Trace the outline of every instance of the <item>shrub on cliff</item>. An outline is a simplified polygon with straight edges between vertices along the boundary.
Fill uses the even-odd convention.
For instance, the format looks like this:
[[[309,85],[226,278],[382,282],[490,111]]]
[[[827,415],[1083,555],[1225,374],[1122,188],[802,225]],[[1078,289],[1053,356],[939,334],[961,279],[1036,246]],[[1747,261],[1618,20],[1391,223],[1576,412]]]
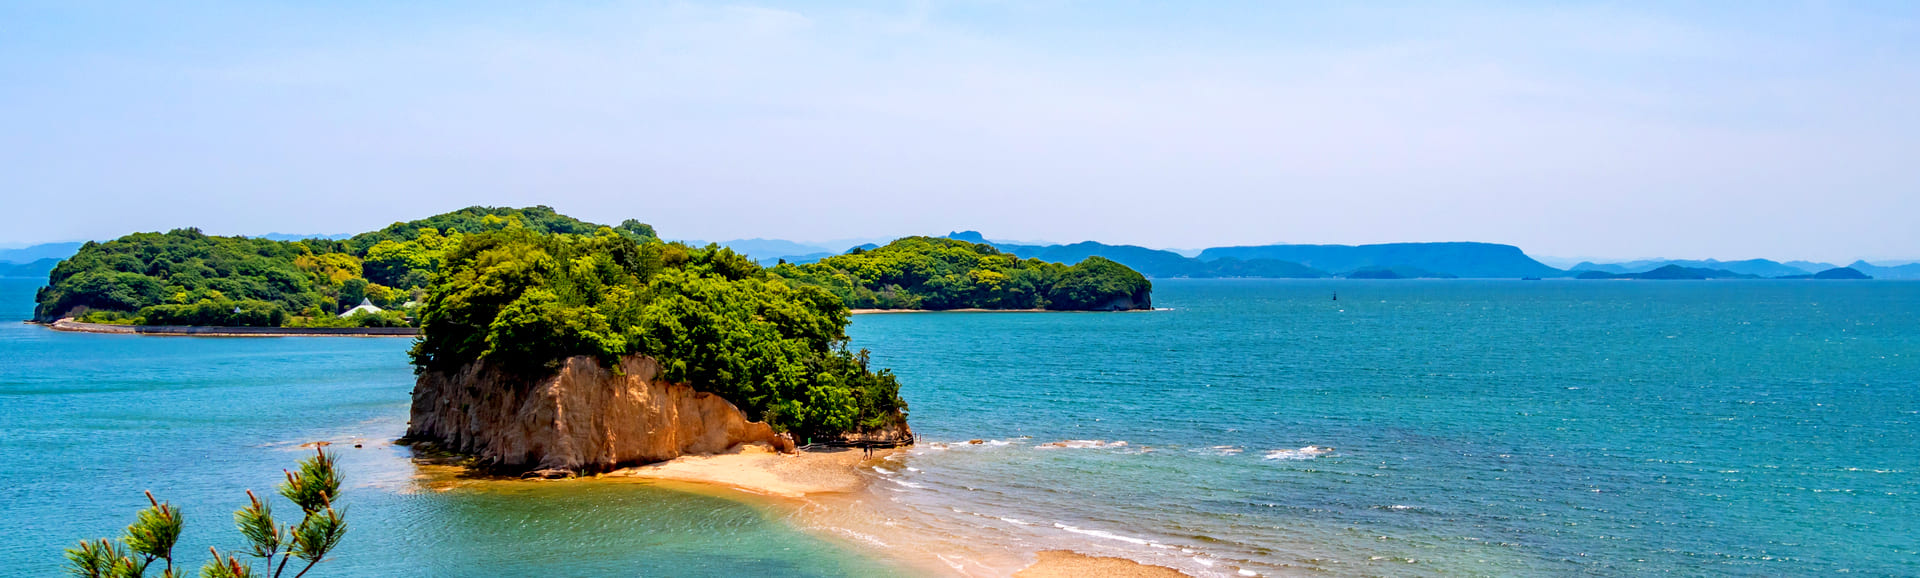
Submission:
[[[588,235],[544,235],[520,227],[465,235],[459,246],[445,253],[442,273],[421,306],[422,337],[411,353],[420,371],[451,371],[473,362],[485,362],[526,380],[549,374],[567,357],[586,354],[614,367],[618,357],[634,353],[659,359],[664,378],[720,395],[754,418],[800,437],[861,431],[892,424],[906,408],[891,373],[870,371],[864,353],[857,355],[846,349],[847,310],[840,298],[822,288],[794,284],[767,274],[749,259],[723,248],[698,248],[638,239],[607,228]]]
[[[985,244],[937,237],[906,237],[871,250],[858,250],[805,265],[783,264],[771,269],[775,276],[828,289],[853,308],[894,308],[956,309],[961,308],[1082,310],[1104,308],[1122,298],[1131,298],[1136,305],[1145,306],[1151,286],[1144,276],[1122,265],[1096,256],[1072,266],[1032,259],[1022,259]]]

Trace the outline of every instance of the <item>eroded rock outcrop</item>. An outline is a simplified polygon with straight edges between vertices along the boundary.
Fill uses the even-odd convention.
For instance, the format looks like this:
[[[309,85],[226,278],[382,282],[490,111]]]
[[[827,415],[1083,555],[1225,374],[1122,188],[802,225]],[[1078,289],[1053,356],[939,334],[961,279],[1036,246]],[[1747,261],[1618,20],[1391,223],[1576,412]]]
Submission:
[[[602,472],[625,466],[667,460],[683,455],[720,453],[742,443],[764,442],[789,453],[795,444],[763,422],[749,421],[743,411],[719,396],[657,379],[659,367],[653,358],[632,355],[622,360],[619,374],[589,357],[570,357],[554,375],[531,383],[516,379],[483,364],[472,364],[455,373],[426,372],[419,377],[414,391],[408,439],[437,442],[447,449],[475,456],[490,465],[512,470],[557,472]]]

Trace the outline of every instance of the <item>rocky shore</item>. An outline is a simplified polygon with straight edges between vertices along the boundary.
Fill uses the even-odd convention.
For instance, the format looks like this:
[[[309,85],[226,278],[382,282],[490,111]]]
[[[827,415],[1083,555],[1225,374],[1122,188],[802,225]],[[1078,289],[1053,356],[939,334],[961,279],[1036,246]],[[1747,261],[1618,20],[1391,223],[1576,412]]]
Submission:
[[[473,364],[451,373],[425,372],[417,378],[407,438],[474,458],[471,464],[499,473],[555,478],[595,473],[596,480],[683,484],[710,487],[789,510],[798,518],[812,520],[823,511],[839,517],[819,521],[818,527],[852,529],[865,535],[887,535],[889,541],[924,542],[937,551],[954,536],[916,536],[885,521],[898,515],[872,487],[875,468],[897,450],[866,451],[856,445],[891,445],[913,439],[906,427],[846,436],[838,446],[798,446],[763,422],[750,421],[741,410],[718,396],[659,379],[658,362],[642,355],[622,358],[617,372],[589,357],[569,357],[554,374],[534,381],[517,380],[483,364]],[[1009,558],[990,567],[989,574],[1040,577],[1094,575],[1147,577],[1184,576],[1177,571],[1116,558],[1100,558],[1060,550],[1025,555],[1009,552]],[[921,548],[885,549],[877,554],[896,557],[934,574],[979,575],[972,570],[962,571]]]
[[[651,357],[630,356],[621,361],[618,373],[589,357],[579,356],[567,359],[555,374],[528,384],[483,363],[469,365],[453,373],[427,372],[420,375],[414,389],[408,440],[433,442],[445,449],[474,456],[483,466],[555,476],[604,472],[627,466],[664,461],[691,454],[720,454],[742,444],[760,443],[783,452],[794,451],[793,441],[762,422],[750,421],[737,407],[716,395],[695,390],[692,386],[658,380],[659,366]]]

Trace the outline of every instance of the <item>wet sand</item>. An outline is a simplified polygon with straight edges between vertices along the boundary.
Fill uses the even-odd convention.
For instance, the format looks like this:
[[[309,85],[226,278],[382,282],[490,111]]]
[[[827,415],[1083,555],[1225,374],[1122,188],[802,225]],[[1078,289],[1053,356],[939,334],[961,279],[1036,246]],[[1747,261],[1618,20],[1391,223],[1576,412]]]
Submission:
[[[818,494],[855,492],[865,488],[867,481],[855,472],[866,458],[865,451],[845,448],[804,451],[794,454],[781,454],[765,444],[740,444],[725,454],[681,457],[670,461],[617,470],[601,477],[667,480],[718,485],[782,498],[800,498]]]
[[[776,512],[800,527],[906,564],[915,574],[978,577],[1016,576],[1023,578],[1110,576],[1125,578],[1173,578],[1189,576],[1177,570],[1115,557],[1093,556],[1065,550],[1022,551],[1021,544],[982,542],[979,536],[951,535],[904,518],[913,514],[892,506],[870,486],[877,477],[868,473],[887,462],[887,457],[904,449],[877,450],[870,456],[860,449],[830,448],[783,454],[764,444],[742,444],[724,454],[692,456],[571,480],[529,480],[480,475],[453,461],[414,455],[410,487],[436,492],[504,484],[600,483],[634,482],[659,484],[679,490],[744,502]]]
[[[781,454],[763,444],[742,444],[726,454],[682,457],[665,462],[618,470],[598,477],[602,479],[640,479],[736,489],[769,498],[775,506],[784,506],[799,524],[853,542],[878,547],[880,554],[898,558],[932,574],[971,576],[1003,576],[1016,569],[1012,575],[1027,578],[1106,576],[1129,578],[1183,577],[1188,575],[1166,567],[1148,565],[1121,558],[1090,556],[1063,550],[1040,551],[1035,562],[1009,549],[998,556],[975,556],[962,563],[938,553],[949,548],[935,543],[951,543],[952,536],[919,535],[890,518],[901,513],[885,508],[869,489],[872,478],[864,472],[899,450],[878,450],[870,456],[861,450],[838,448]]]
[[[1012,575],[1016,578],[1072,578],[1096,576],[1115,578],[1183,578],[1189,575],[1173,569],[1143,564],[1122,558],[1090,556],[1063,550],[1038,551],[1038,562]]]

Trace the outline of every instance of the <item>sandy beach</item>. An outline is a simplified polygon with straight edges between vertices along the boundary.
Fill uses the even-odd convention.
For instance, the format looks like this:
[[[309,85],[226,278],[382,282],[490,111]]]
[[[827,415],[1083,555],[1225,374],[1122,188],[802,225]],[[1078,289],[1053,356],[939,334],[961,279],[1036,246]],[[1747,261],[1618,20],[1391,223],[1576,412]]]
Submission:
[[[667,480],[723,486],[781,498],[802,498],[812,495],[855,492],[864,489],[866,481],[855,472],[866,458],[865,451],[847,448],[805,451],[794,454],[780,454],[765,443],[740,444],[725,454],[681,457],[673,460],[609,472],[601,477]]]
[[[1069,551],[1057,550],[1039,551],[1037,561],[1032,565],[1014,574],[1014,578],[1076,578],[1094,576],[1113,578],[1180,578],[1188,575],[1173,569],[1143,564],[1122,558],[1090,556]]]
[[[878,450],[871,457],[859,449],[833,448],[782,454],[763,444],[743,444],[722,455],[687,456],[660,463],[623,469],[604,474],[599,478],[657,480],[729,488],[772,498],[775,503],[787,507],[800,517],[830,517],[836,527],[853,517],[877,520],[873,533],[883,533],[889,542],[936,540],[931,537],[915,537],[884,521],[885,516],[848,515],[849,510],[870,510],[875,507],[867,493],[870,477],[862,473],[897,450]],[[1022,578],[1105,576],[1128,578],[1176,578],[1188,575],[1167,567],[1147,565],[1123,558],[1091,556],[1064,550],[1037,551],[1037,559],[1012,574]],[[933,573],[973,576],[1006,575],[1007,570],[986,566],[956,567],[936,556],[908,556],[909,561]],[[916,548],[888,549],[895,555],[922,550]]]

